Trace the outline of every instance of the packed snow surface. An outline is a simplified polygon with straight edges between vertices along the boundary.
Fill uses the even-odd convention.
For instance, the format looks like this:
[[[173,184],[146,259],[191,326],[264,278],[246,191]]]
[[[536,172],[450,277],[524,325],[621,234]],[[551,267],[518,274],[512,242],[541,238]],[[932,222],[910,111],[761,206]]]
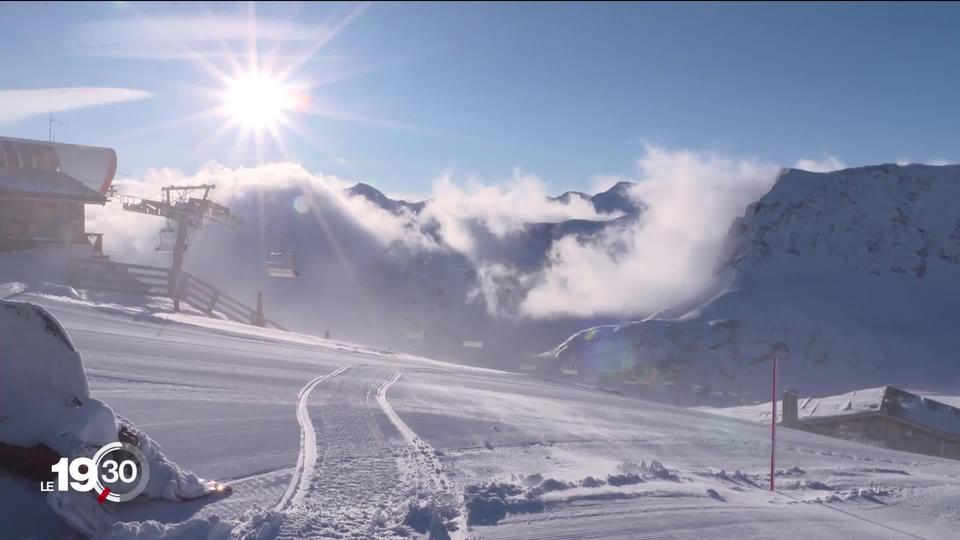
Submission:
[[[905,538],[950,538],[960,525],[960,485],[955,462],[881,449],[786,429],[779,431],[777,493],[768,492],[769,433],[766,426],[510,373],[464,367],[262,329],[245,332],[216,323],[209,329],[201,318],[179,320],[21,291],[16,298],[40,304],[58,319],[82,357],[91,394],[149,434],[170,461],[200,476],[230,483],[234,493],[181,502],[147,499],[111,506],[106,522],[95,523],[102,537],[167,539],[282,538],[397,538],[406,535],[463,538],[655,538],[670,537]],[[0,475],[0,496],[12,511],[6,519],[5,538],[76,538],[78,533],[54,515],[33,483]],[[303,444],[312,429],[313,445]]]

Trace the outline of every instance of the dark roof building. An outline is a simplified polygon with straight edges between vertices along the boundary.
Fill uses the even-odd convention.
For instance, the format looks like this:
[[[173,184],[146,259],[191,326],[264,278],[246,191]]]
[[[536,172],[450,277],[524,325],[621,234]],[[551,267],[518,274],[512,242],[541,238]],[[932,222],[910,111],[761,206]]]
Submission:
[[[960,409],[892,386],[885,386],[820,398],[806,398],[798,401],[795,394],[785,393],[783,423],[788,426],[837,437],[900,450],[960,460]]]
[[[105,204],[117,167],[117,156],[113,149],[59,143],[0,137],[0,250],[27,248],[46,243],[83,243],[88,241],[84,226],[84,204]]]

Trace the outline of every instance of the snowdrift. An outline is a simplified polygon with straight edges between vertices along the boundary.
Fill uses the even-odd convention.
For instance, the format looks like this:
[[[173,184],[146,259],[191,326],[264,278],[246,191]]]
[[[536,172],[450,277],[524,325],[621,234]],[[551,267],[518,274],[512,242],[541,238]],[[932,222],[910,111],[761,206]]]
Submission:
[[[0,301],[0,409],[4,418],[0,425],[0,442],[25,447],[43,444],[65,456],[83,454],[88,446],[100,446],[117,440],[118,425],[111,409],[102,402],[91,398],[81,359],[72,342],[55,318],[42,308],[26,303]]]
[[[797,387],[801,392],[821,394],[890,383],[932,390],[956,387],[960,374],[954,351],[960,349],[960,335],[955,331],[960,294],[960,221],[955,202],[960,199],[960,166],[882,165],[820,174],[793,169],[782,171],[772,189],[732,224],[716,283],[695,301],[641,321],[583,330],[547,353],[592,374],[623,368],[654,378],[680,372],[684,383],[717,400],[732,402],[757,400],[769,392],[770,360],[780,358],[783,384]]]
[[[65,330],[47,310],[34,304],[0,300],[0,444],[20,457],[29,458],[34,455],[55,461],[58,457],[91,457],[101,446],[118,440],[121,428],[142,450],[150,466],[150,480],[142,496],[178,501],[201,497],[216,491],[217,485],[182,470],[166,458],[161,447],[145,433],[126,419],[115,415],[109,406],[91,396],[81,357]],[[74,492],[50,492],[47,498],[53,510],[75,528],[90,537],[176,538],[180,536],[161,536],[183,528],[123,523],[116,525],[97,503],[94,494]],[[213,520],[209,524],[227,535],[232,529]],[[257,519],[271,523],[276,519],[273,515],[261,515]],[[147,532],[140,536],[133,533],[141,529]],[[9,467],[17,468],[17,463],[4,463]],[[195,523],[189,530],[197,531]]]

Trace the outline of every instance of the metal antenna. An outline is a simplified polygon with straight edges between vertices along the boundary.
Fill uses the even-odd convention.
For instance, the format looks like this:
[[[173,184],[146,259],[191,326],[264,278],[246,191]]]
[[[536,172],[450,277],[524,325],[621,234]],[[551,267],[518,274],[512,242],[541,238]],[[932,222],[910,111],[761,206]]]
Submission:
[[[63,127],[69,127],[67,124],[55,118],[54,117],[52,112],[50,112],[48,120],[48,134],[50,142],[55,142],[55,137],[54,124],[59,125]]]

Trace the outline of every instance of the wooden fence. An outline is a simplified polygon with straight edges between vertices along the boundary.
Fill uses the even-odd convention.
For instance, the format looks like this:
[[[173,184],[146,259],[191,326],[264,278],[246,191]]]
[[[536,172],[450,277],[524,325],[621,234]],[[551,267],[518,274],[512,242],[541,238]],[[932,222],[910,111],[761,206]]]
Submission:
[[[179,284],[176,291],[171,291],[169,286],[170,268],[114,262],[106,259],[90,258],[75,258],[71,260],[68,272],[68,285],[78,288],[131,293],[152,296],[163,296],[172,298],[175,292],[180,302],[187,303],[211,317],[219,319],[218,314],[232,321],[285,330],[283,327],[265,317],[262,313],[186,271],[181,271]]]

